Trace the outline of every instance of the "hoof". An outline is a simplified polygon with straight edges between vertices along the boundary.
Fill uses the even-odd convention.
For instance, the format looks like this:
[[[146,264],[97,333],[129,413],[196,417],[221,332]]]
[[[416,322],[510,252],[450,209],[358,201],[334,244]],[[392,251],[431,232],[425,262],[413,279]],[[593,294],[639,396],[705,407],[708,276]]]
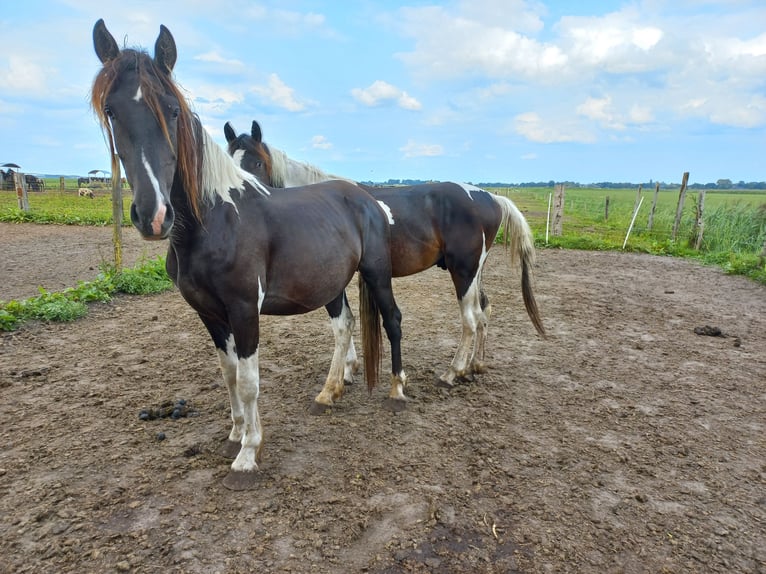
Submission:
[[[391,412],[401,412],[406,410],[407,406],[407,402],[402,399],[394,399],[389,397],[383,401],[383,408]]]
[[[241,491],[253,489],[257,486],[259,476],[256,471],[237,471],[231,470],[222,482],[223,486],[234,491]]]
[[[435,381],[436,386],[441,388],[452,389],[456,387],[456,383],[447,381],[442,378],[438,377]]]
[[[241,445],[239,442],[232,441],[228,439],[226,441],[219,451],[222,456],[229,459],[235,459],[240,451]]]
[[[487,365],[483,362],[475,362],[472,366],[472,372],[475,374],[482,374],[487,373],[488,369]]]
[[[314,401],[313,401],[309,408],[309,412],[311,415],[318,416],[324,414],[332,409],[332,405],[328,405]]]

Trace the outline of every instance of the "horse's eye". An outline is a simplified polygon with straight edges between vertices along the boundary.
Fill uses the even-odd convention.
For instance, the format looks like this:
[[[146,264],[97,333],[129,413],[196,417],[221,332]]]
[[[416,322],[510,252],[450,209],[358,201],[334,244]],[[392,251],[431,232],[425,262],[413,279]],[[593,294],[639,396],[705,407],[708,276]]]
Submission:
[[[175,107],[172,112],[172,116],[174,119],[178,117],[180,113],[180,109],[179,107]]]
[[[263,167],[263,162],[259,161],[257,161],[256,164],[255,163],[257,169],[259,169]]]
[[[110,106],[106,105],[104,108],[104,112],[105,116],[111,119],[115,116],[114,115],[112,109],[111,110]]]

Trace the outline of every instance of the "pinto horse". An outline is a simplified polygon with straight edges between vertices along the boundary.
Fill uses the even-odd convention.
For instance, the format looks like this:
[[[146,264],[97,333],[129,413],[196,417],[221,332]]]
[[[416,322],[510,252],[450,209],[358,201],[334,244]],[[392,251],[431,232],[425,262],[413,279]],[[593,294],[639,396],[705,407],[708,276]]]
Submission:
[[[531,273],[535,254],[532,232],[524,217],[509,198],[490,193],[471,185],[451,183],[430,183],[400,187],[373,187],[361,185],[386,209],[393,221],[391,228],[391,257],[393,277],[400,277],[417,273],[436,265],[450,272],[461,312],[463,332],[456,354],[448,369],[440,378],[441,383],[451,388],[457,380],[486,370],[484,359],[488,321],[491,308],[482,287],[482,273],[487,253],[494,242],[498,230],[502,228],[506,245],[510,244],[512,262],[520,260],[522,296],[527,313],[538,333],[546,336],[532,287]],[[242,168],[254,174],[267,185],[285,187],[304,185],[335,178],[313,166],[290,159],[285,153],[263,143],[261,127],[253,120],[250,134],[238,134],[228,121],[224,127],[229,152]]]
[[[354,321],[343,291],[357,269],[360,275],[360,321],[366,362],[365,373],[369,388],[376,383],[380,358],[380,314],[391,346],[393,396],[398,397],[406,379],[400,358],[401,315],[392,295],[388,215],[371,196],[354,184],[336,181],[296,189],[293,193],[276,193],[239,167],[204,130],[171,77],[178,53],[170,31],[161,25],[153,58],[142,50],[121,49],[101,19],[93,29],[94,49],[103,66],[94,81],[90,103],[100,120],[113,154],[118,153],[135,196],[130,209],[131,221],[145,239],[170,239],[165,267],[184,298],[197,313],[214,341],[230,400],[233,425],[224,451],[235,458],[223,485],[242,490],[255,486],[262,442],[262,426],[257,404],[259,393],[259,314],[284,315],[304,313],[324,306],[330,313],[337,343],[325,385],[315,401],[329,405],[343,393],[343,359],[348,348]]]

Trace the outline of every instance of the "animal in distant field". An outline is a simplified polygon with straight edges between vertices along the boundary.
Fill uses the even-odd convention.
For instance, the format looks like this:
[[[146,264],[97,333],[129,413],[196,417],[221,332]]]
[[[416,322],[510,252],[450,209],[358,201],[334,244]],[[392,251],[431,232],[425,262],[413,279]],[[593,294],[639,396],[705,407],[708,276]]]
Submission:
[[[488,251],[494,243],[498,230],[502,229],[506,244],[510,243],[511,261],[520,260],[522,296],[528,316],[540,336],[545,333],[532,288],[531,274],[535,255],[532,232],[523,215],[509,198],[488,192],[472,185],[446,182],[394,187],[362,186],[387,210],[393,222],[391,229],[391,258],[393,277],[402,277],[423,271],[435,265],[450,272],[459,304],[463,328],[462,337],[452,363],[440,379],[445,386],[453,386],[456,380],[485,371],[484,358],[490,307],[482,286],[482,272]],[[259,123],[253,120],[250,134],[238,135],[228,121],[224,128],[230,155],[245,169],[257,176],[262,182],[275,187],[288,187],[336,179],[318,168],[289,158],[286,153],[264,143]]]
[[[94,192],[90,189],[81,187],[78,191],[78,196],[81,197],[87,197],[91,199],[95,199],[95,195]]]

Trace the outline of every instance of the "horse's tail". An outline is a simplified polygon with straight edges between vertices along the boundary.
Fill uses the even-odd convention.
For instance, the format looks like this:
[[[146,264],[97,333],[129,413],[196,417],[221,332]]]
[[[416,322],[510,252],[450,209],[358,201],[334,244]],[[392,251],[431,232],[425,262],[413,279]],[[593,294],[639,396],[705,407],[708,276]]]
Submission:
[[[360,325],[364,362],[365,377],[369,391],[371,392],[378,380],[382,362],[382,346],[381,325],[379,308],[366,282],[359,272]]]
[[[522,277],[521,277],[523,301],[529,317],[540,336],[545,336],[545,331],[537,304],[534,295],[532,283],[532,269],[535,259],[535,253],[533,233],[522,213],[509,198],[495,194],[491,194],[496,203],[500,206],[502,212],[501,227],[503,231],[503,237],[506,250],[510,245],[511,257],[511,263],[515,265],[520,260]]]

